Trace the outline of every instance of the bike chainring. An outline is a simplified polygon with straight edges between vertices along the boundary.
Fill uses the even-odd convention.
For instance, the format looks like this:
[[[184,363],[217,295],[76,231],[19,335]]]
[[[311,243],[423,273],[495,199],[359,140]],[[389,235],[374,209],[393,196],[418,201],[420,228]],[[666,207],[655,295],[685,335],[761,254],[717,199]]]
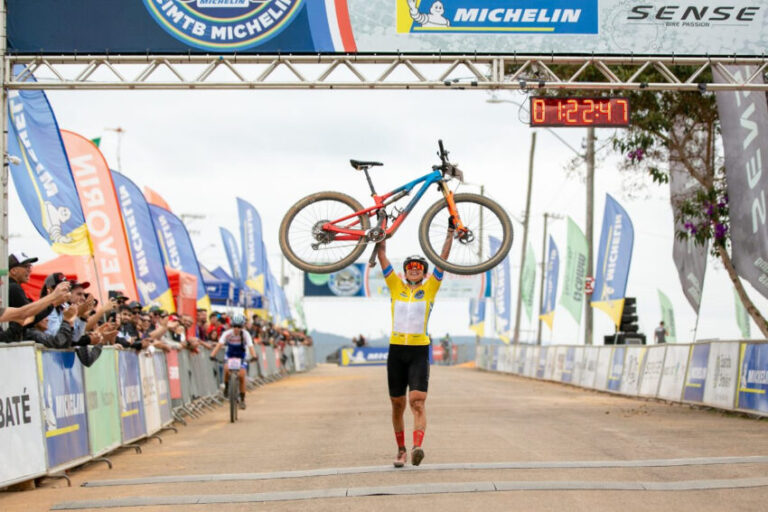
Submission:
[[[386,237],[386,233],[384,229],[379,227],[375,227],[371,229],[366,233],[366,240],[370,242],[377,243],[383,241]]]

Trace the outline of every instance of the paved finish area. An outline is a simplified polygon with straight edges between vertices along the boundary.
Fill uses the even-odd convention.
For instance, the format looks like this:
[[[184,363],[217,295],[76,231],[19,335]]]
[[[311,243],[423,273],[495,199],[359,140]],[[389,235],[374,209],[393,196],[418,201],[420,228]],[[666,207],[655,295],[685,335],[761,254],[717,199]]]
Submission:
[[[420,468],[393,469],[390,461],[395,454],[384,368],[341,368],[324,364],[310,373],[294,376],[249,393],[248,407],[237,424],[229,424],[223,407],[163,437],[166,442],[147,441],[140,455],[128,450],[112,457],[113,471],[98,463],[72,472],[73,488],[60,481],[47,480],[35,491],[0,493],[0,510],[5,512],[47,510],[97,510],[112,507],[119,511],[222,510],[316,510],[403,511],[612,510],[762,510],[768,497],[768,423],[727,413],[603,394],[560,385],[463,368],[433,367],[427,408],[429,422],[425,443],[426,459]],[[410,441],[410,419],[406,439]]]

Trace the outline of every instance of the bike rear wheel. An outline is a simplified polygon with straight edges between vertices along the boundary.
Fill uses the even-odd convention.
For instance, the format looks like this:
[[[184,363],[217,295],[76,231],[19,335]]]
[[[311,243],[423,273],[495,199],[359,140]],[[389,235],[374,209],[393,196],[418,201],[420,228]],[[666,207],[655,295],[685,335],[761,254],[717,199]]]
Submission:
[[[364,208],[357,200],[343,193],[330,191],[313,194],[302,199],[289,209],[282,221],[279,234],[281,249],[288,260],[296,267],[307,272],[321,274],[334,272],[343,269],[356,261],[364,251],[367,245],[366,237],[360,237],[356,240],[336,240],[337,235],[321,228],[322,224],[352,215]],[[339,223],[338,226],[358,230],[366,230],[370,228],[370,220],[367,214],[361,214]]]
[[[462,223],[470,230],[471,235],[461,239],[454,238],[450,254],[447,261],[440,257],[446,236],[450,214],[445,199],[440,200],[429,208],[422,219],[419,229],[419,240],[426,257],[438,267],[455,274],[466,275],[481,273],[491,269],[500,263],[510,250],[513,238],[513,230],[511,221],[507,213],[499,204],[487,197],[475,194],[463,193],[453,196]]]
[[[239,384],[238,373],[230,369],[229,376],[229,385],[228,385],[230,409],[230,419],[231,423],[237,422],[237,417],[239,390]]]

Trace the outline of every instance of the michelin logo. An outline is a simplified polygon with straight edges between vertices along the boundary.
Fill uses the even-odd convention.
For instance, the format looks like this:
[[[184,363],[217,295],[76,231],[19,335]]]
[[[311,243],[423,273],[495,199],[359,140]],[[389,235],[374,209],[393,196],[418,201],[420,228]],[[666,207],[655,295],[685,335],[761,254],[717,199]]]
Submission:
[[[397,30],[401,33],[436,32],[454,32],[505,33],[515,32],[536,33],[559,33],[598,34],[598,0],[518,0],[511,6],[500,7],[498,0],[398,0],[397,9]]]

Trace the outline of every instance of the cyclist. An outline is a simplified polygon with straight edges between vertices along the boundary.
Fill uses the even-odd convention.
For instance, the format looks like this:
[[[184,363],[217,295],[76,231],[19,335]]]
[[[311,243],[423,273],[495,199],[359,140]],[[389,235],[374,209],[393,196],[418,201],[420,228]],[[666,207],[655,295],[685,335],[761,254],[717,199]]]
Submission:
[[[392,410],[392,422],[398,449],[394,463],[394,467],[403,467],[407,459],[404,432],[404,414],[406,407],[406,388],[409,388],[408,401],[414,418],[413,447],[411,453],[411,463],[417,467],[424,458],[423,442],[426,426],[425,402],[427,397],[429,374],[429,354],[430,340],[427,334],[427,325],[443,276],[443,270],[437,267],[425,281],[428,268],[428,261],[420,256],[409,256],[403,264],[405,282],[398,277],[386,255],[386,242],[382,241],[377,246],[378,257],[391,297],[392,330],[387,363],[388,384]],[[451,216],[441,256],[445,260],[449,255],[456,225]]]
[[[242,314],[235,314],[232,318],[232,327],[222,333],[216,345],[210,355],[211,360],[215,360],[215,357],[219,350],[226,344],[226,358],[238,358],[242,360],[241,367],[238,373],[240,396],[239,405],[241,409],[245,409],[246,373],[248,366],[248,360],[246,357],[246,347],[254,360],[257,358],[252,339],[248,331],[244,329],[245,319]],[[229,370],[225,364],[224,382],[225,384],[225,396],[228,396],[229,374]]]

